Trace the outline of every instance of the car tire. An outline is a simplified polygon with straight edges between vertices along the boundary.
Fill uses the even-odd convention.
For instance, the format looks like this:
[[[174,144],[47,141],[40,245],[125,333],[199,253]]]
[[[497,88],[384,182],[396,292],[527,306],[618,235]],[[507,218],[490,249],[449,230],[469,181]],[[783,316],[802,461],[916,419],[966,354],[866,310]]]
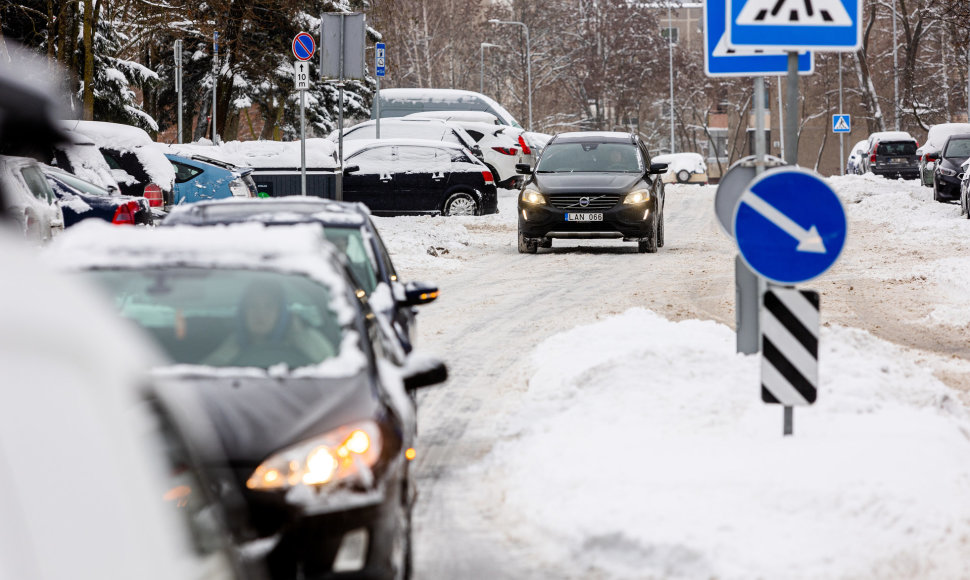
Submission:
[[[474,216],[481,215],[481,207],[477,200],[471,194],[464,192],[454,193],[445,203],[443,210],[443,215],[450,216]]]
[[[663,212],[660,213],[657,240],[657,244],[658,248],[663,247],[665,242],[664,235],[665,230],[664,225],[665,221]]]
[[[685,169],[681,169],[683,170],[678,171],[676,175],[676,179],[678,183],[684,184],[689,182],[690,177],[690,173]]]
[[[522,232],[518,232],[518,252],[523,253],[536,254],[538,249],[538,241],[535,239],[525,237]]]
[[[934,201],[938,202],[942,202],[939,192],[938,184],[936,179],[934,175],[933,186],[933,197]]]
[[[655,222],[650,233],[649,233],[647,237],[638,241],[638,253],[657,253],[659,248],[658,243],[658,224]]]

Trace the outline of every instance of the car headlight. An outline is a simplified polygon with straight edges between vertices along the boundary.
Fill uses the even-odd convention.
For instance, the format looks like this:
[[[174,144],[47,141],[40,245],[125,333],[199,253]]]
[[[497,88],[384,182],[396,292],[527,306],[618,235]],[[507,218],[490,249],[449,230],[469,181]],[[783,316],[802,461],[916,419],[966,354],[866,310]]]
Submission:
[[[638,204],[646,202],[650,200],[650,192],[645,189],[639,189],[641,190],[636,190],[628,194],[625,198],[623,204]]]
[[[371,420],[346,425],[273,454],[259,465],[246,482],[247,489],[263,491],[284,490],[302,485],[318,487],[337,482],[356,479],[368,486],[373,478],[371,470],[380,457],[382,446],[381,434],[378,425]]]
[[[536,205],[544,205],[546,202],[545,197],[539,192],[533,189],[527,189],[523,191],[521,198],[523,202]]]
[[[957,172],[954,170],[949,169],[944,167],[939,167],[939,169],[940,173],[946,176],[956,176]]]

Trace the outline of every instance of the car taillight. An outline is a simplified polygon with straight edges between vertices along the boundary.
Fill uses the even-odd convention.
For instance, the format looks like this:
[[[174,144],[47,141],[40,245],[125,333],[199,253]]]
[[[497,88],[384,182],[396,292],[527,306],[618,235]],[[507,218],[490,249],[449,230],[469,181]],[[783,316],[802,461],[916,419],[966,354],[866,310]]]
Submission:
[[[486,170],[487,171],[482,171],[482,175],[486,184],[494,184],[494,180],[493,176],[491,172]]]
[[[250,197],[250,193],[249,189],[246,185],[242,180],[237,178],[237,179],[232,180],[229,186],[231,192],[234,197]]]
[[[129,201],[118,206],[112,220],[112,224],[119,225],[135,225],[135,215],[140,207],[136,201]]]
[[[153,207],[162,207],[164,202],[162,189],[157,185],[153,183],[150,183],[144,187],[144,197],[149,200],[150,205]]]
[[[523,154],[527,155],[531,155],[531,149],[526,143],[522,135],[519,135],[518,140],[519,145],[520,143],[521,149]]]
[[[870,158],[870,163],[875,163],[876,161],[876,155],[877,154],[873,153]]]
[[[492,149],[502,154],[512,156],[517,154],[517,149],[513,147],[512,148],[508,148],[496,146]]]

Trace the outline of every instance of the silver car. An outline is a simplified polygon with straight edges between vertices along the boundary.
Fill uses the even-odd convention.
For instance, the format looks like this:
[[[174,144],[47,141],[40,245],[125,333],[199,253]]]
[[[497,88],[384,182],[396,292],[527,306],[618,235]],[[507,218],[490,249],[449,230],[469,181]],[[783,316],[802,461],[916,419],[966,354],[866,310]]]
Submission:
[[[0,156],[0,200],[6,213],[12,217],[28,240],[39,242],[46,242],[64,230],[64,220],[62,211],[56,200],[53,192],[37,162],[31,159],[19,157]]]

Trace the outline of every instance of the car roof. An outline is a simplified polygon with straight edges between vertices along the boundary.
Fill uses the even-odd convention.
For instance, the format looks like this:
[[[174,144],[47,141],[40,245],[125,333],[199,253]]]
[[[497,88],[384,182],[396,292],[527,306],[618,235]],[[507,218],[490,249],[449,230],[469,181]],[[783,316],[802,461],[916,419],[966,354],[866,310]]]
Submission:
[[[340,202],[315,197],[293,196],[264,199],[230,199],[206,201],[174,207],[161,226],[188,225],[207,225],[249,222],[274,223],[307,223],[316,222],[325,225],[359,227],[367,225],[368,210],[360,203]]]
[[[621,132],[591,131],[583,131],[579,132],[573,132],[559,133],[554,138],[556,143],[563,142],[620,142],[633,143],[633,135],[629,133]]]

